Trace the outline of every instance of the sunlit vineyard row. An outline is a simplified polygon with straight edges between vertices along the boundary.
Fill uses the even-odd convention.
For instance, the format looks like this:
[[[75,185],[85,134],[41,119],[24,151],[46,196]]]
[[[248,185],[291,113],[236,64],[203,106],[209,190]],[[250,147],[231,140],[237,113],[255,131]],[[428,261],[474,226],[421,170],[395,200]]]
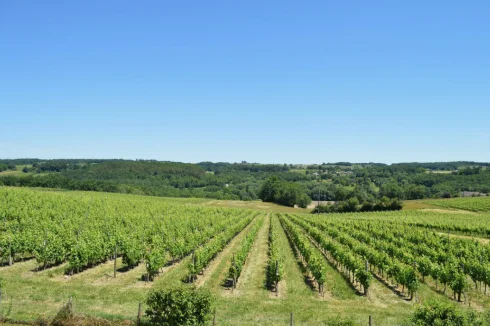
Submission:
[[[141,262],[145,262],[149,279],[153,278],[166,263],[180,259],[200,247],[211,239],[222,247],[237,233],[247,225],[256,213],[237,209],[223,209],[192,205],[176,205],[167,200],[149,197],[77,192],[53,192],[8,188],[0,188],[0,216],[2,220],[0,224],[0,259],[5,263],[11,264],[18,260],[28,257],[35,258],[39,270],[67,262],[66,273],[73,274],[113,258],[121,256],[126,267],[134,267]]]
[[[310,253],[312,244],[318,247],[355,287],[359,285],[367,293],[373,275],[395,287],[402,286],[402,293],[406,288],[411,298],[417,290],[420,282],[425,282],[430,279],[437,289],[440,284],[445,294],[448,287],[452,290],[452,296],[459,301],[466,291],[473,286],[478,295],[487,295],[487,288],[490,284],[490,245],[474,239],[453,237],[427,228],[419,228],[411,226],[402,219],[396,219],[398,213],[392,213],[392,219],[356,218],[345,214],[319,215],[298,215],[286,214],[281,216],[283,224],[301,253],[306,257],[306,262],[320,288],[324,277],[317,259]],[[443,219],[447,216],[436,212],[425,212],[426,216]],[[310,241],[305,241],[305,236],[309,237]]]
[[[335,219],[339,217],[343,219],[366,220],[393,222],[399,223],[414,227],[420,227],[442,232],[450,231],[451,232],[464,233],[470,235],[478,235],[484,237],[490,237],[490,212],[483,212],[479,213],[437,210],[429,209],[431,210],[405,210],[394,212],[374,212],[331,214],[327,216],[323,215],[325,219]]]

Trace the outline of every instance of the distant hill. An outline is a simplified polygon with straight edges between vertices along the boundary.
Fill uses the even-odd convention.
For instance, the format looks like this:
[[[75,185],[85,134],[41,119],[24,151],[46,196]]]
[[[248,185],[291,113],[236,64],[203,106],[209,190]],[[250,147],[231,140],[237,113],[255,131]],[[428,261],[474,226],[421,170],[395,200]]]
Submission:
[[[356,198],[360,204],[367,202],[376,202],[384,197],[392,199],[414,199],[458,197],[463,192],[490,193],[490,164],[474,162],[399,163],[390,165],[375,163],[353,163],[345,162],[314,164],[266,164],[243,162],[238,163],[214,162],[201,162],[196,164],[149,160],[96,159],[63,159],[47,160],[32,158],[25,159],[0,159],[0,185],[13,186],[58,188],[62,189],[129,193],[145,195],[173,197],[194,197],[239,200],[258,200],[261,187],[269,177],[274,176],[280,180],[295,184],[294,188],[297,193],[302,192],[314,200],[341,202]]]
[[[188,177],[200,179],[205,176],[206,171],[199,166],[192,164],[169,162],[147,161],[108,161],[100,163],[93,163],[87,164],[78,169],[68,169],[62,173],[66,177],[76,179],[111,180],[123,181],[128,180],[158,180],[169,179],[173,177]]]

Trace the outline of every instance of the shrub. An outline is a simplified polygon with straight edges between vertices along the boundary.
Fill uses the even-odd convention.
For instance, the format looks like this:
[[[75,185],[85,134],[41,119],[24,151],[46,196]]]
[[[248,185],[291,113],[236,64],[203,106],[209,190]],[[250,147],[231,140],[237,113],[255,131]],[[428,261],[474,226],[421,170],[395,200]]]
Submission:
[[[351,319],[342,319],[342,318],[338,316],[336,317],[330,318],[325,321],[324,324],[324,325],[329,326],[354,326],[357,324]]]
[[[146,301],[147,306],[146,315],[149,319],[150,323],[154,325],[185,325],[189,326],[206,325],[211,317],[214,301],[214,299],[209,291],[204,289],[199,289],[184,287],[173,288],[175,289],[163,290],[156,290],[150,293]]]
[[[463,326],[484,325],[485,319],[481,320],[481,317],[485,318],[484,316],[480,316],[472,311],[465,312],[456,308],[454,304],[433,299],[421,306],[417,307],[411,320],[414,325],[429,325],[452,326]]]
[[[71,300],[69,302],[62,307],[54,318],[51,324],[54,326],[62,326],[70,323],[70,322],[74,317],[73,310],[73,306]]]

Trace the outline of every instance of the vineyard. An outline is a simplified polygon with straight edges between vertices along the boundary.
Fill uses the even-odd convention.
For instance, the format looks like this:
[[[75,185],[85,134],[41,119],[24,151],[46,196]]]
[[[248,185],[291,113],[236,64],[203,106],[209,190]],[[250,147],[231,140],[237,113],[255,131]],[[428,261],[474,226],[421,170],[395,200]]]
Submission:
[[[490,234],[490,214],[429,210],[318,215],[285,213],[207,206],[202,201],[86,192],[67,192],[11,188],[0,188],[0,275],[4,284],[0,312],[15,320],[29,321],[54,316],[64,302],[73,300],[77,313],[112,319],[135,319],[138,304],[152,288],[175,286],[207,287],[218,296],[217,313],[218,324],[286,324],[290,313],[294,311],[296,321],[306,324],[321,324],[339,317],[361,325],[371,314],[379,325],[391,325],[407,320],[417,304],[435,297],[479,312],[490,307],[490,246],[487,240]],[[486,211],[487,197],[447,201],[448,207],[476,211]]]
[[[447,200],[437,200],[423,201],[426,203],[442,207],[458,209],[472,211],[476,212],[483,211],[490,211],[490,195],[485,197],[466,197],[454,198]]]

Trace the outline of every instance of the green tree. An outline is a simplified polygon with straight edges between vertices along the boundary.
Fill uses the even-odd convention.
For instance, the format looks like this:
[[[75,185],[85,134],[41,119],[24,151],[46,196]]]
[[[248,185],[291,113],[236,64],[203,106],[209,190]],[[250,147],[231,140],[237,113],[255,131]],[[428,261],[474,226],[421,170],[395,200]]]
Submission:
[[[412,186],[408,189],[407,194],[407,199],[413,200],[416,199],[421,199],[426,198],[428,193],[427,188],[426,186],[422,185],[418,185],[416,186]]]
[[[271,176],[265,181],[259,191],[259,197],[262,201],[267,202],[273,202],[277,199],[281,185],[281,181],[275,176]]]
[[[380,196],[385,196],[391,199],[395,198],[399,199],[403,199],[404,198],[404,194],[403,190],[398,184],[394,183],[386,183],[381,186],[380,192]]]

